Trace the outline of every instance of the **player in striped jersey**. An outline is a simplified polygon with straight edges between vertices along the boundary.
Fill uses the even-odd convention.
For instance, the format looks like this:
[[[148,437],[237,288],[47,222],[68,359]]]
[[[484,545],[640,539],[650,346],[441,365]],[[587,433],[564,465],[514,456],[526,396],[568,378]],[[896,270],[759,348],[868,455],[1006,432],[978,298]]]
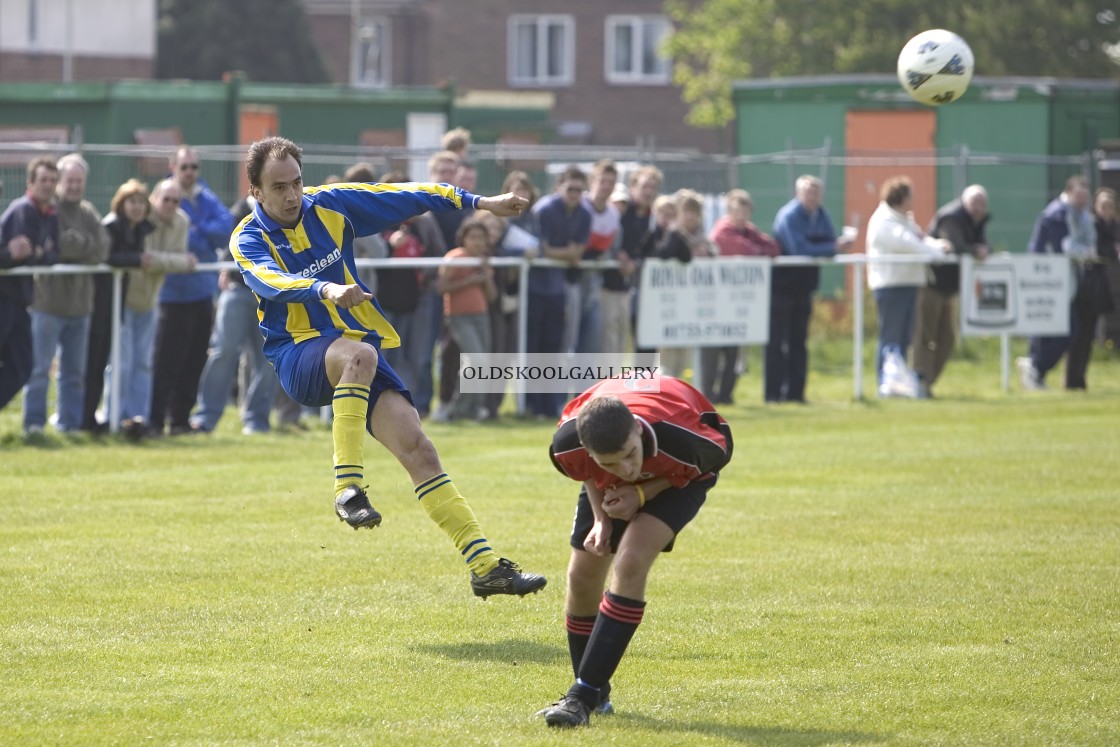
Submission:
[[[608,379],[594,386],[567,404],[549,450],[556,469],[582,483],[572,532],[565,621],[575,682],[561,700],[540,712],[550,726],[568,727],[588,724],[591,712],[610,713],[610,680],[644,615],[646,580],[657,555],[671,550],[677,534],[694,518],[733,453],[731,428],[702,394],[681,380],[661,376],[659,388],[635,380]],[[605,593],[604,586],[613,561],[613,572]]]
[[[347,183],[305,188],[302,181],[302,150],[285,138],[270,137],[250,145],[246,161],[247,176],[257,205],[235,230],[229,245],[247,284],[257,297],[265,354],[277,371],[283,388],[296,402],[311,406],[334,405],[335,510],[339,518],[355,528],[379,526],[382,517],[372,506],[364,488],[363,439],[367,428],[398,460],[411,476],[419,504],[456,544],[469,568],[473,592],[484,599],[494,594],[527,594],[546,585],[544,576],[525,573],[492,550],[468,504],[442,468],[436,449],[423,432],[406,386],[380,355],[380,348],[399,346],[399,339],[369,291],[358,279],[352,244],[355,237],[371,235],[426,211],[450,211],[470,207],[504,216],[518,215],[528,203],[514,194],[483,198],[445,184],[417,183],[391,184]]]

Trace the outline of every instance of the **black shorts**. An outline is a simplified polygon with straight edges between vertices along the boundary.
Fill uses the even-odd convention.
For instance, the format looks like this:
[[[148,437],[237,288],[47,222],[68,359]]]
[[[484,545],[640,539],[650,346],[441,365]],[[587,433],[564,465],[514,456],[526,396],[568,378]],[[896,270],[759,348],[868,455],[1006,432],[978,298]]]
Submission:
[[[694,518],[705,501],[707,493],[717,482],[718,476],[702,481],[693,481],[680,488],[670,487],[646,503],[638,512],[648,514],[659,519],[672,529],[674,536],[662,551],[667,552],[672,550],[676,535]],[[579,496],[570,543],[573,548],[582,550],[584,540],[593,527],[594,517],[585,488],[582,488]],[[616,519],[612,519],[611,551],[616,551],[629,522]]]

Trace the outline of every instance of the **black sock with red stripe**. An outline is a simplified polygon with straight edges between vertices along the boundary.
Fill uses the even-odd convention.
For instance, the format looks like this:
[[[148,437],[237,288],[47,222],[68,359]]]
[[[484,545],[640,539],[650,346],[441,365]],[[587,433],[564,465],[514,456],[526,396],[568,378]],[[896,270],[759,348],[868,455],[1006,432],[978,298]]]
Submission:
[[[593,709],[598,703],[598,692],[612,677],[643,617],[645,601],[631,599],[613,594],[607,591],[600,605],[600,613],[595,622],[579,667],[577,683],[583,686],[579,693],[582,698],[586,692],[586,701]],[[594,702],[591,702],[592,694],[594,690]]]
[[[565,621],[568,638],[569,650],[573,668],[573,675],[578,676],[580,664],[592,633],[597,616],[579,616],[567,615]]]

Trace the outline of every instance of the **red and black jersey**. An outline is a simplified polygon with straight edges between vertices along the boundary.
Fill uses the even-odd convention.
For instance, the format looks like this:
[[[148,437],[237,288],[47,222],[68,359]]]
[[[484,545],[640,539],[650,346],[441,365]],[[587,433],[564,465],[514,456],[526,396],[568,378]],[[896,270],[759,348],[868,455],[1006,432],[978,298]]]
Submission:
[[[687,383],[671,377],[660,377],[660,391],[652,391],[648,381],[608,379],[592,387],[571,401],[565,408],[550,447],[550,457],[559,471],[576,481],[593,480],[598,487],[605,489],[618,484],[619,478],[600,467],[579,441],[576,424],[578,413],[586,402],[597,396],[613,396],[623,401],[641,424],[644,456],[640,481],[664,476],[675,488],[718,472],[730,461],[733,449],[732,435],[728,424],[702,394]]]

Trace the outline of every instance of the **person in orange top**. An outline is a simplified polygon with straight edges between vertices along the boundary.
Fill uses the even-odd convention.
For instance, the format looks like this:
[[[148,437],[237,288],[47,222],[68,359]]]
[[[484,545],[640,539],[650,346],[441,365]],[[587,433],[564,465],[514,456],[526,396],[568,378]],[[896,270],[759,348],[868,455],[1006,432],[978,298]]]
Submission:
[[[497,291],[489,258],[491,247],[489,230],[480,219],[471,218],[463,222],[457,233],[458,247],[445,254],[445,261],[460,258],[479,258],[482,264],[475,266],[446,263],[440,267],[436,289],[443,294],[445,316],[451,336],[458,345],[462,355],[467,356],[489,353],[491,349],[491,335],[488,304],[497,298]],[[454,397],[451,412],[453,418],[486,419],[489,415],[483,406],[484,394],[464,393],[460,391]]]

